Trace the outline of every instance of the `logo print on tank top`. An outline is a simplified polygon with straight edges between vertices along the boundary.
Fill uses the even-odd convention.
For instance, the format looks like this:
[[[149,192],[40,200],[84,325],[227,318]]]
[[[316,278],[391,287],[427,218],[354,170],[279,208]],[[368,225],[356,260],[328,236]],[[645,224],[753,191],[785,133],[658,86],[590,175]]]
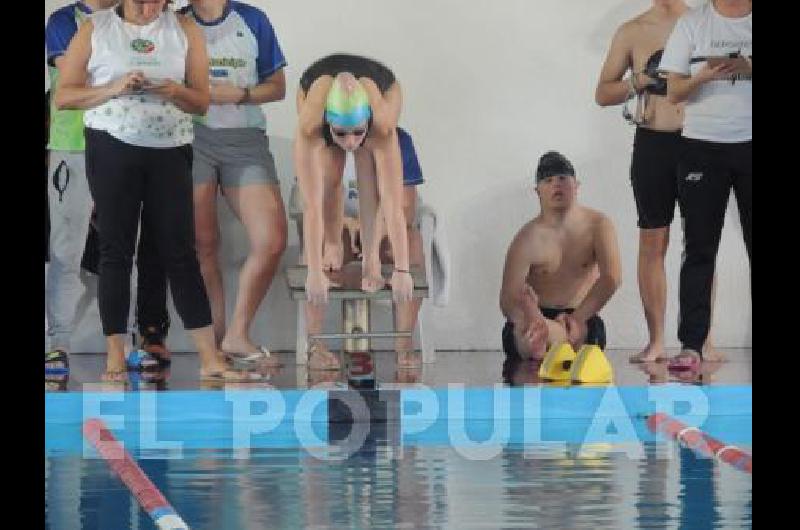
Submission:
[[[137,38],[131,42],[131,48],[138,53],[149,54],[155,50],[155,45],[151,40]]]

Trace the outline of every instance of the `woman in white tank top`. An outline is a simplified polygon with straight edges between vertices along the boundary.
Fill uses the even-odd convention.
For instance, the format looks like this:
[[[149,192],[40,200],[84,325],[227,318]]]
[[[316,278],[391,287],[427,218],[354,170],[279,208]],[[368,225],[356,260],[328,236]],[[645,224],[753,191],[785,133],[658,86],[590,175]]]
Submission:
[[[96,208],[101,250],[99,306],[108,352],[105,380],[125,381],[126,368],[124,347],[130,300],[130,274],[141,214],[141,237],[155,239],[161,263],[165,266],[176,307],[200,354],[202,378],[227,379],[239,377],[227,371],[215,346],[209,306],[194,247],[191,170],[193,137],[190,114],[204,115],[209,105],[208,60],[202,33],[194,22],[167,9],[167,0],[123,0],[117,7],[95,13],[73,38],[64,60],[55,100],[57,108],[85,109],[87,175]]]

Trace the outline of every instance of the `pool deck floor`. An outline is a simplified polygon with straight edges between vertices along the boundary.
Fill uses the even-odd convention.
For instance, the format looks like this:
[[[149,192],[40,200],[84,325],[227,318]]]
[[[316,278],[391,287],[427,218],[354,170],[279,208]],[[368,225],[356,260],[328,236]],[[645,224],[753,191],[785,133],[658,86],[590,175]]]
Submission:
[[[497,351],[438,351],[436,362],[411,370],[397,370],[394,352],[374,352],[378,385],[391,387],[420,384],[430,387],[445,387],[453,382],[470,387],[485,387],[504,382],[519,385],[536,385],[540,383],[537,375],[538,365],[529,362],[504,365],[505,353]],[[274,353],[284,365],[277,368],[261,368],[257,370],[266,376],[260,382],[236,383],[201,382],[199,376],[199,361],[196,353],[173,353],[172,365],[155,376],[156,383],[149,383],[140,387],[156,390],[172,390],[221,389],[228,386],[256,389],[267,386],[280,389],[301,389],[328,383],[332,385],[346,383],[345,372],[325,372],[309,371],[303,366],[296,365],[293,352]],[[614,371],[614,384],[618,386],[644,386],[653,384],[678,383],[709,385],[752,385],[752,348],[730,349],[720,348],[728,359],[722,363],[705,363],[700,373],[682,376],[668,372],[666,362],[640,364],[627,361],[636,350],[610,350],[606,352]],[[105,361],[105,354],[87,354],[73,353],[70,358],[70,372],[67,380],[60,383],[46,381],[46,391],[83,391],[85,383],[100,383]],[[668,355],[675,355],[677,350],[669,350]]]

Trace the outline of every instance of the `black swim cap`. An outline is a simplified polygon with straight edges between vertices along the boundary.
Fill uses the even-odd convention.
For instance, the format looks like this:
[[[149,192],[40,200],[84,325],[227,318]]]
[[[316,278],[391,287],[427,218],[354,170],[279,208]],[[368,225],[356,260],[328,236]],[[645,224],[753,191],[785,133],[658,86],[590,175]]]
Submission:
[[[540,157],[536,173],[536,181],[537,183],[544,179],[548,178],[555,175],[566,175],[575,176],[575,172],[574,168],[568,159],[561,154],[555,151],[549,151]]]

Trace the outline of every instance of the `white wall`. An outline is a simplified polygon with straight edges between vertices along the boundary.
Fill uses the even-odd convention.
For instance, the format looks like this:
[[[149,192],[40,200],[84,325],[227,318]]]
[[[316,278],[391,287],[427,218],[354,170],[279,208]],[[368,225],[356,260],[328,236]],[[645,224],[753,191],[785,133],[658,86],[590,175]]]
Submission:
[[[599,109],[593,99],[595,84],[610,39],[618,25],[651,4],[644,0],[339,0],[249,0],[269,13],[289,64],[286,70],[289,92],[285,101],[267,106],[270,134],[286,197],[292,174],[289,144],[295,126],[294,91],[303,69],[315,59],[338,50],[378,57],[395,71],[404,88],[404,111],[400,122],[412,133],[427,182],[420,190],[426,201],[434,205],[446,221],[453,262],[451,305],[435,310],[435,336],[438,349],[500,349],[499,333],[503,320],[497,304],[505,249],[518,228],[539,210],[530,174],[542,152],[554,148],[572,159],[582,184],[579,197],[585,204],[608,213],[616,223],[623,259],[624,283],[602,313],[608,325],[610,347],[639,347],[647,338],[636,282],[638,231],[628,172],[633,131],[622,119],[619,108]],[[751,346],[751,313],[748,264],[735,205],[732,199],[719,253],[715,341],[723,347]],[[293,348],[294,310],[280,276],[259,313],[254,336],[274,349]],[[680,223],[675,220],[667,263],[669,282],[667,336],[670,346],[676,346],[677,283],[680,260]],[[227,280],[232,293],[239,264],[246,250],[241,229],[223,212],[229,265]],[[79,343],[87,349],[101,348],[95,314],[84,318]],[[183,333],[175,332],[171,339],[174,349],[189,349]],[[45,0],[46,13],[65,2]],[[296,244],[296,234],[291,230],[290,244]],[[285,261],[292,261],[296,253],[290,252]]]

